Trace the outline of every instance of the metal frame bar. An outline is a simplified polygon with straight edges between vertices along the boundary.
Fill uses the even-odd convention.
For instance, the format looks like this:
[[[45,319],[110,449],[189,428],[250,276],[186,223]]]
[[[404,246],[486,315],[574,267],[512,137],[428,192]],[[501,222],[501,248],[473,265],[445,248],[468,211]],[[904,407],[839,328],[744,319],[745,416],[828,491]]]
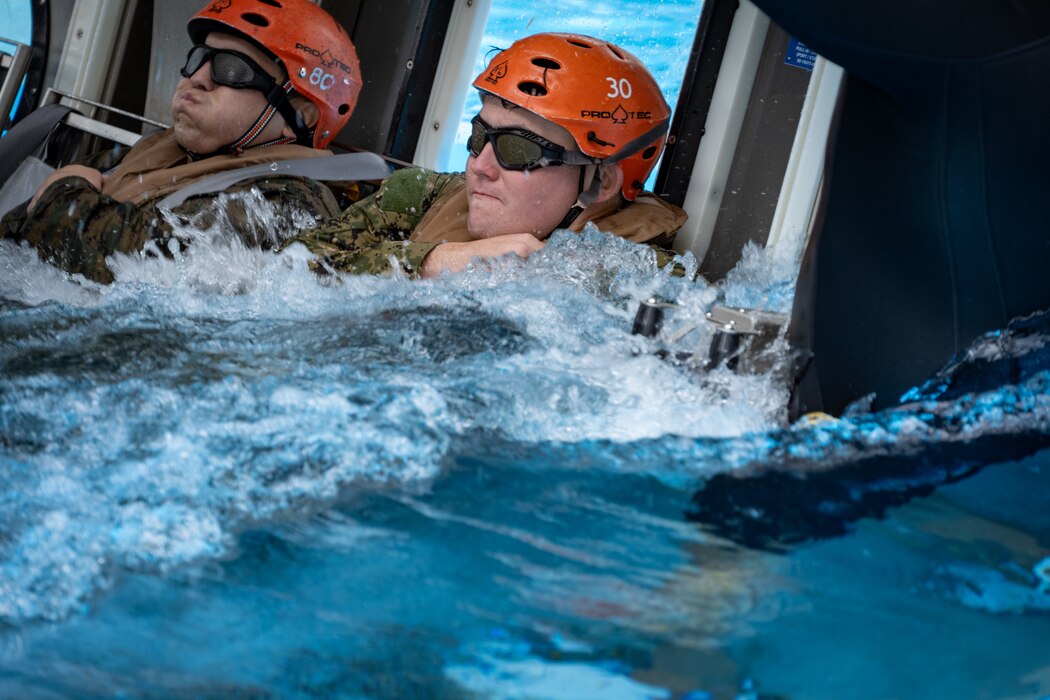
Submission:
[[[474,0],[456,4],[451,16],[446,39],[438,64],[429,102],[424,113],[422,129],[417,140],[413,162],[431,169],[440,169],[448,157],[473,75],[475,61],[479,51],[491,5],[491,0]]]
[[[102,138],[129,146],[133,145],[141,138],[142,134],[127,130],[75,112],[71,112],[63,118],[63,122],[76,129]],[[147,124],[162,128],[168,128],[167,124],[92,100],[68,94],[50,87],[46,92],[42,101],[42,105],[56,103],[61,100],[86,104],[94,108],[117,114]]]
[[[782,258],[788,258],[798,264],[809,237],[823,178],[828,137],[844,74],[842,68],[818,56],[810,82],[788,164],[766,246]]]
[[[86,104],[98,109],[100,109],[161,128],[168,128],[170,125],[150,118],[92,100],[67,93],[50,87],[46,92],[41,104],[49,104],[57,102],[61,99]]]
[[[769,24],[769,19],[747,0],[743,0],[736,12],[727,40],[725,52],[706,117],[705,136],[697,151],[691,173],[686,181],[689,185],[682,205],[690,217],[676,238],[675,249],[681,251],[691,250],[698,260],[703,260],[710,245],[726,184],[736,152],[736,148]]]
[[[14,45],[15,49],[14,54],[0,53],[0,67],[6,69],[3,81],[0,85],[0,132],[8,127],[8,121],[23,82],[28,72],[32,51],[32,47],[0,37],[0,41]]]
[[[668,144],[663,155],[654,188],[660,196],[677,205],[682,205],[686,197],[700,144],[705,132],[705,127],[727,46],[727,41],[739,4],[738,0],[704,0],[688,65],[682,80],[682,85],[669,133]]]

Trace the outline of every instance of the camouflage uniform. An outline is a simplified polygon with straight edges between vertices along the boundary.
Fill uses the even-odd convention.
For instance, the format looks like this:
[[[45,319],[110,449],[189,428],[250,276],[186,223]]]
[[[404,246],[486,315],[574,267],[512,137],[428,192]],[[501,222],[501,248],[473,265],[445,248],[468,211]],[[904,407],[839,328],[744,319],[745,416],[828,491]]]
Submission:
[[[407,275],[416,276],[426,255],[443,241],[435,239],[433,221],[418,226],[432,208],[437,209],[461,193],[466,177],[461,173],[439,173],[419,168],[399,170],[385,180],[376,193],[353,204],[337,218],[318,228],[304,231],[288,242],[302,242],[319,258],[318,267],[361,274],[378,274],[390,271],[393,260]],[[639,200],[622,207],[613,202],[594,220],[599,227],[626,238],[649,244],[656,254],[658,264],[662,266],[672,262],[675,254],[659,246],[670,246],[675,234],[687,217],[683,211],[649,194],[644,203]],[[444,221],[459,229],[448,240],[465,240],[465,197],[458,219],[455,213]],[[417,227],[431,229],[421,239]],[[582,217],[573,226],[579,229],[584,223]]]
[[[406,274],[415,275],[427,254],[440,242],[412,242],[409,238],[425,214],[435,202],[464,183],[466,177],[460,173],[439,173],[416,168],[398,170],[384,181],[376,193],[353,204],[337,218],[318,228],[304,231],[288,242],[303,242],[320,260],[323,267],[360,274],[380,274],[391,270],[391,260],[395,260]]]
[[[331,217],[356,198],[352,186],[336,189],[342,196],[341,200],[324,184],[305,178],[284,176],[247,180],[218,193],[201,194],[188,199],[165,216],[156,207],[166,193],[147,194],[135,202],[118,200],[95,189],[88,181],[78,177],[63,178],[51,184],[40,197],[33,212],[27,213],[27,202],[15,208],[0,220],[0,232],[5,239],[27,242],[38,249],[41,258],[71,273],[78,273],[98,282],[109,283],[114,279],[104,260],[114,252],[131,253],[142,251],[149,241],[156,241],[160,250],[167,254],[172,239],[187,243],[173,228],[189,224],[200,230],[206,230],[222,215],[230,227],[248,246],[276,247],[299,229],[305,221],[319,222]],[[264,224],[257,210],[260,200],[270,204],[270,217]]]

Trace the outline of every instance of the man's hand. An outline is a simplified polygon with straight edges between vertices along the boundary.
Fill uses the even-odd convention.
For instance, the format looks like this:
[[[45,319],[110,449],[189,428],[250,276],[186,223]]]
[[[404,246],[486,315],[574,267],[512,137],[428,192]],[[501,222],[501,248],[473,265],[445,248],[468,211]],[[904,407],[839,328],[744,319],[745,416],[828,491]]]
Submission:
[[[467,242],[448,242],[437,246],[425,257],[420,270],[421,276],[425,278],[435,278],[442,272],[460,272],[466,268],[474,258],[494,258],[513,253],[520,257],[525,258],[543,248],[545,243],[530,234],[509,234],[490,238]]]
[[[86,180],[97,190],[102,190],[103,176],[101,172],[92,168],[80,165],[68,165],[58,169],[48,177],[29,202],[27,209],[28,212],[32,212],[35,207],[40,196],[50,185],[59,180],[69,177],[78,177]]]

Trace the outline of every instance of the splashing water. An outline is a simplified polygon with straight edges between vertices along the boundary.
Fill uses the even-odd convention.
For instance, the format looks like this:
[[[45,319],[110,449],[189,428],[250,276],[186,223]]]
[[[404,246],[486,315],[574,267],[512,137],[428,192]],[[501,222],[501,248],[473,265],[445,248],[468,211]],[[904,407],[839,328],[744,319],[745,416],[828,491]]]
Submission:
[[[215,679],[283,694],[282,645],[304,637],[333,645],[306,665],[322,675],[362,663],[429,668],[420,684],[434,695],[580,697],[564,690],[576,683],[584,697],[607,688],[610,697],[669,697],[670,681],[630,675],[645,663],[621,650],[672,644],[697,652],[752,633],[786,606],[771,591],[792,577],[782,563],[713,540],[681,516],[694,489],[723,475],[769,471],[824,472],[885,457],[915,462],[937,449],[1023,435],[1040,445],[1050,431],[1050,378],[1036,360],[1020,378],[965,393],[944,376],[897,409],[814,424],[785,425],[786,390],[772,375],[737,375],[720,368],[704,374],[657,358],[653,341],[629,333],[638,301],[660,296],[697,320],[715,302],[784,312],[790,305],[794,270],[754,247],[720,288],[659,271],[646,249],[589,229],[579,235],[557,232],[543,250],[527,260],[506,257],[439,280],[315,275],[301,246],[276,255],[204,234],[173,255],[114,256],[115,283],[104,287],[61,273],[38,261],[34,251],[0,241],[0,459],[6,483],[0,498],[0,619],[23,636],[17,652],[0,653],[0,665],[29,680],[11,692],[39,687],[29,668],[52,669],[61,657],[133,677],[154,665],[117,640],[121,669],[89,652],[112,608],[145,595],[154,625],[175,591],[238,581],[216,615],[251,620],[255,592],[276,584],[257,580],[277,552],[296,551],[297,565],[279,569],[292,579],[300,566],[315,587],[298,595],[324,608],[291,615],[303,625],[316,614],[327,624],[262,635],[250,654],[266,672],[183,671],[191,681],[137,679],[165,692],[196,694]],[[929,586],[953,603],[993,610],[1045,610],[1041,553],[1020,565],[1027,578],[969,561],[942,560],[928,575]],[[1046,344],[1038,334],[1005,350],[976,349],[973,357],[990,362],[1041,357]],[[367,697],[397,697],[414,690],[405,685],[372,686],[338,677]],[[951,454],[943,469],[969,470],[978,458]],[[66,641],[55,648],[41,621],[54,621]],[[189,630],[215,623],[202,617],[181,620]],[[399,627],[427,630],[410,643]],[[354,648],[352,663],[331,650]]]
[[[231,535],[245,526],[317,510],[356,483],[419,482],[435,477],[454,437],[482,428],[508,440],[533,443],[595,439],[632,440],[663,435],[726,435],[771,427],[775,409],[751,400],[764,389],[741,380],[719,396],[645,352],[644,342],[626,332],[637,297],[697,287],[658,272],[645,249],[593,231],[581,236],[560,234],[532,261],[500,260],[471,274],[432,283],[373,277],[318,278],[308,270],[302,248],[277,256],[201,236],[176,258],[117,255],[111,263],[117,282],[108,288],[85,283],[31,260],[32,251],[7,245],[3,318],[3,456],[12,485],[23,496],[5,507],[3,619],[15,622],[32,617],[62,618],[97,588],[109,586],[112,567],[159,571],[229,551]]]

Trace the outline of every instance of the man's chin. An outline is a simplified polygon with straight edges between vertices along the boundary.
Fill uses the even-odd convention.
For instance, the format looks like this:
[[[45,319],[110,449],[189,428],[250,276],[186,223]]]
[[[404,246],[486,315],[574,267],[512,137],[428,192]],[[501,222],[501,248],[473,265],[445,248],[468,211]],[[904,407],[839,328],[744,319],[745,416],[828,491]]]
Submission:
[[[181,130],[176,126],[174,133],[176,142],[182,149],[191,153],[201,154],[210,153],[219,148],[213,144],[199,138],[199,135],[194,131],[189,131]]]
[[[507,234],[507,213],[501,202],[494,198],[475,195],[469,203],[467,224],[470,235],[475,240]]]
[[[472,217],[468,219],[468,233],[473,240],[480,240],[490,238],[501,235],[505,232],[498,226],[494,225],[492,221],[486,217]]]

